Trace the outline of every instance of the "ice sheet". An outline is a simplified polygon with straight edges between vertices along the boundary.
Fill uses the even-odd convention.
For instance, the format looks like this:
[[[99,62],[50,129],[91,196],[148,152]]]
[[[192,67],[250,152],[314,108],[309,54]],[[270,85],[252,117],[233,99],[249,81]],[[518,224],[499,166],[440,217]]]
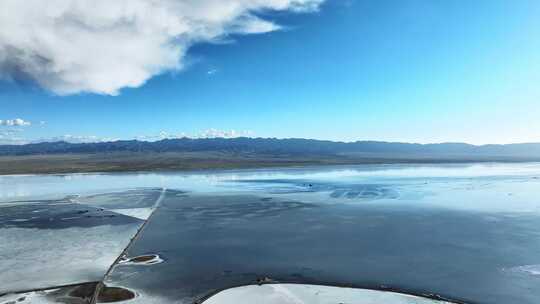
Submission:
[[[59,229],[49,229],[15,228],[0,229],[0,250],[2,258],[0,262],[0,294],[7,292],[36,289],[84,282],[99,281],[110,266],[120,254],[136,231],[139,225],[122,225],[116,226],[104,225],[95,227],[83,228],[78,227]]]
[[[94,205],[81,204],[78,200],[85,197],[53,200],[14,202],[5,204],[0,209],[0,293],[47,288],[62,285],[97,281],[101,280],[108,269],[122,252],[152,211],[162,192],[161,190],[137,190],[137,199],[133,205],[133,191],[104,194],[88,200]],[[116,212],[101,206],[124,207]],[[139,207],[142,205],[148,205],[152,208],[127,208],[131,206]]]
[[[448,304],[450,302],[429,299],[397,293],[362,289],[324,286],[297,284],[268,284],[266,285],[252,285],[233,288],[222,291],[203,302],[205,304],[250,304],[254,303],[263,304],[327,304],[344,303],[367,304]]]

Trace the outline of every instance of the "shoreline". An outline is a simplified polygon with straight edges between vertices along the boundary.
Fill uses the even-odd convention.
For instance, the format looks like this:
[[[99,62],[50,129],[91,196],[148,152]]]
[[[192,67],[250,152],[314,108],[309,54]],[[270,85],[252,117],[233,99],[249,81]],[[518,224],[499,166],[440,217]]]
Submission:
[[[108,173],[139,172],[143,173],[160,172],[199,172],[209,170],[228,170],[251,169],[286,168],[341,165],[371,165],[394,164],[416,164],[420,165],[433,164],[506,163],[540,162],[540,158],[481,157],[445,157],[401,155],[391,156],[387,155],[381,156],[376,155],[355,157],[336,155],[267,155],[212,153],[189,154],[185,153],[101,153],[99,154],[60,154],[13,156],[0,156],[0,176],[17,175],[47,174]]]

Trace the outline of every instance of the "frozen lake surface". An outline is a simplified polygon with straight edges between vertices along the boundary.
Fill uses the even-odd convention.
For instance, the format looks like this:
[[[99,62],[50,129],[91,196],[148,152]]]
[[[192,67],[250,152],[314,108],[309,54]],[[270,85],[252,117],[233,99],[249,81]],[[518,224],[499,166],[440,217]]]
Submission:
[[[139,210],[143,204],[150,210],[158,200],[163,192],[157,189],[136,190],[99,195],[99,200],[94,196],[67,197],[63,199],[35,201],[14,201],[0,205],[0,279],[0,293],[48,288],[77,283],[100,281],[111,265],[115,261],[144,222],[144,218],[125,215],[125,210]],[[119,206],[121,212],[116,212]]]
[[[391,303],[424,303],[420,299],[354,289],[326,289],[297,283],[397,291],[466,303],[540,303],[540,218],[540,163],[516,164],[426,165],[380,165],[167,173],[90,174],[0,176],[0,293],[100,281],[141,226],[146,223],[138,236],[125,251],[125,256],[107,274],[104,282],[109,288],[118,287],[134,292],[133,303],[192,303],[219,293],[207,303],[226,303],[238,295],[248,298],[263,294],[286,303],[331,303],[332,296],[346,303],[355,297],[366,303],[374,303],[381,299],[393,299]],[[248,287],[226,290],[238,286]]]

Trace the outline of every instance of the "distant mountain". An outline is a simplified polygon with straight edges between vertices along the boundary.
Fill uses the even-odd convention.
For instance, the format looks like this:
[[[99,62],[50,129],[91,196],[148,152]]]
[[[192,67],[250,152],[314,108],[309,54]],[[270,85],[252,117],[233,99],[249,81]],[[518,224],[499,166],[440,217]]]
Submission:
[[[444,158],[503,158],[540,159],[540,143],[534,143],[499,145],[485,145],[479,146],[461,143],[421,144],[369,141],[360,141],[347,143],[321,140],[296,139],[254,138],[241,137],[228,139],[222,138],[200,139],[183,138],[177,139],[168,139],[152,142],[139,141],[135,140],[92,143],[49,142],[21,145],[0,145],[0,156],[63,154],[90,154],[120,152],[139,152],[152,153],[175,152],[218,152],[238,154],[273,155],[287,156],[316,155],[358,157],[365,157]]]

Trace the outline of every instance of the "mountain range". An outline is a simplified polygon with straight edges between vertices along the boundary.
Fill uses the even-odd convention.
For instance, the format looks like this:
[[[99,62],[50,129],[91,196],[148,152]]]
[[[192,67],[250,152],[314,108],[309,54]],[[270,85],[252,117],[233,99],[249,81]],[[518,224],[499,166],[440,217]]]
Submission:
[[[47,142],[22,145],[0,145],[0,156],[35,155],[64,154],[94,154],[120,152],[156,153],[173,152],[216,152],[239,155],[243,154],[258,155],[298,156],[307,155],[361,157],[436,158],[455,158],[480,159],[491,158],[540,159],[540,143],[474,145],[462,143],[450,143],[428,144],[372,141],[342,142],[295,138],[287,139],[238,137],[240,138],[211,138],[197,139],[189,138],[167,139],[152,142],[133,140],[124,140],[108,142],[89,143]]]

